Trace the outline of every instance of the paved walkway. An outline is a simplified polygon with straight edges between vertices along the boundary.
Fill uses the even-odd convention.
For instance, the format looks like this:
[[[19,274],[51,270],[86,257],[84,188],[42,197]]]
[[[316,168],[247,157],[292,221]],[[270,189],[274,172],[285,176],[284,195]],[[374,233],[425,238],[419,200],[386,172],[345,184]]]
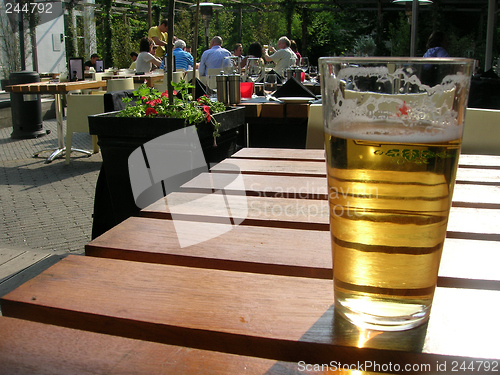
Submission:
[[[91,239],[92,216],[95,185],[102,161],[100,152],[89,157],[76,153],[71,159],[71,163],[67,166],[64,159],[59,159],[45,165],[45,158],[32,158],[33,152],[57,147],[57,134],[55,119],[44,121],[44,130],[51,130],[51,134],[35,139],[18,140],[9,138],[13,127],[0,127],[0,267],[15,259],[15,253],[25,257],[28,253],[32,259],[43,259],[51,255],[62,255],[70,253],[83,253],[84,247]],[[90,134],[75,133],[73,137],[73,147],[92,150]],[[49,156],[46,152],[40,156]]]

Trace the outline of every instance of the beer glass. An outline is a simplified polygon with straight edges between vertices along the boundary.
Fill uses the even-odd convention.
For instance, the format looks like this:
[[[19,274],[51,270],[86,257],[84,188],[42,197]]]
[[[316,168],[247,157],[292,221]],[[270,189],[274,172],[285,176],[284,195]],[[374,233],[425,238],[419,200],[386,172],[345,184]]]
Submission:
[[[474,60],[463,59],[385,58],[338,58],[322,57],[320,61],[320,68],[328,180],[333,263],[335,309],[339,314],[360,327],[389,331],[406,330],[420,325],[428,319],[436,285],[459,157],[465,112]]]

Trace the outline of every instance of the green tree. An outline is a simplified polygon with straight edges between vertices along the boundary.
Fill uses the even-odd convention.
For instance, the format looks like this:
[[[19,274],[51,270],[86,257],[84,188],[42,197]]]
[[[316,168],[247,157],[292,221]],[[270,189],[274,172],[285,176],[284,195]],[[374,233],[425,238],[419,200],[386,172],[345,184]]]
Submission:
[[[402,13],[396,23],[390,24],[389,29],[389,33],[391,44],[391,56],[410,56],[410,46],[411,30],[406,15]]]
[[[131,29],[127,21],[127,18],[116,17],[113,19],[112,38],[112,56],[113,66],[119,68],[128,68],[131,62],[129,53],[134,49],[131,39]]]

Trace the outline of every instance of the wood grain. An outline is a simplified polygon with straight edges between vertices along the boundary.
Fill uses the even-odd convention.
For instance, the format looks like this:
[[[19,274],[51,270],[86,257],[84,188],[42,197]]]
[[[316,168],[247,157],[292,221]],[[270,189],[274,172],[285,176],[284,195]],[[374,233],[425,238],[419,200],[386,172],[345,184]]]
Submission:
[[[87,244],[85,248],[85,255],[154,263],[258,273],[332,279],[330,234],[326,231],[300,230],[293,229],[252,227],[243,225],[235,226],[222,236],[210,237],[217,229],[217,225],[226,225],[211,223],[207,229],[208,240],[183,248],[179,244],[178,235],[188,235],[200,238],[204,235],[205,226],[200,226],[195,222],[190,223],[192,233],[178,234],[173,221],[132,217]]]
[[[232,200],[228,204],[217,205],[218,200],[210,195],[195,193],[171,193],[167,198],[163,198],[142,210],[140,214],[144,217],[167,219],[172,219],[172,207],[176,219],[197,221],[226,223],[231,216],[235,221],[244,225],[319,230],[329,231],[329,209],[327,200],[315,199],[281,198],[245,196],[237,195],[225,197]],[[469,207],[451,207],[447,236],[451,238],[457,238],[496,241],[500,241],[500,228],[497,224],[497,219],[500,214],[500,209],[488,209]],[[230,215],[226,207],[230,207],[231,211]]]
[[[216,173],[234,173],[264,175],[289,176],[320,177],[326,178],[326,165],[315,161],[303,161],[279,159],[247,159],[231,158],[225,160],[211,168],[211,172]],[[478,184],[483,185],[500,186],[500,169],[472,168],[470,166],[458,168],[456,179],[456,183]]]
[[[259,197],[235,195],[225,197],[230,198],[231,216],[235,221],[245,225],[290,228],[294,229],[329,230],[329,209],[327,200],[286,198],[278,199],[270,197]],[[170,193],[167,198],[162,198],[141,211],[140,215],[144,217],[167,219],[172,219],[171,206],[176,207],[175,211],[176,219],[198,221],[224,223],[228,221],[228,212],[226,205],[214,204],[212,200],[207,198],[206,194],[192,193]],[[182,211],[180,207],[186,207]]]
[[[265,148],[243,148],[231,156],[231,158],[256,159],[267,160],[288,160],[325,162],[325,154],[324,150],[308,149],[299,149]]]
[[[129,218],[120,225],[112,229],[86,245],[86,255],[100,257],[153,263],[257,273],[326,279],[332,279],[332,259],[329,231],[317,231],[274,228],[262,228],[239,225],[223,235],[184,248],[180,247],[175,226],[171,220],[163,220],[143,218]],[[479,288],[493,290],[500,290],[500,276],[497,265],[500,264],[500,242],[467,240],[449,238],[445,242],[437,285],[458,288]],[[192,223],[193,231],[201,235],[196,223]],[[475,249],[473,257],[469,255],[471,247]]]
[[[319,161],[325,161],[325,150],[297,149],[273,148],[243,148],[231,156],[233,158],[283,160]],[[459,165],[464,167],[484,169],[500,169],[500,156],[494,155],[477,155],[461,154],[459,160]]]
[[[63,82],[57,83],[45,82],[41,82],[21,84],[6,87],[6,91],[20,93],[40,93],[55,94],[66,93],[70,91],[76,90],[98,88],[102,87],[106,87],[106,81],[79,81],[75,82]]]
[[[7,316],[143,340],[293,362],[321,363],[333,360],[367,360],[405,364],[450,359],[500,358],[500,344],[496,338],[500,333],[500,323],[497,318],[497,302],[500,297],[500,291],[444,288],[438,288],[429,324],[407,332],[369,332],[360,330],[334,315],[332,281],[326,280],[171,266],[71,255],[1,299],[2,309]]]
[[[283,362],[245,356],[240,356],[217,352],[187,348],[90,332],[6,317],[0,317],[0,366],[2,375],[28,374],[33,375],[65,375],[70,374],[87,375],[105,374],[109,375],[138,374],[158,375],[169,374],[238,374],[245,373],[258,375],[271,374],[296,374],[297,363]],[[306,374],[321,374],[321,372],[310,371]]]
[[[242,184],[232,184],[235,178],[235,174],[225,173],[202,173],[180,187],[183,192],[193,192],[209,194],[216,190],[224,189],[224,193],[252,196],[284,198],[319,199],[327,199],[328,195],[328,190],[326,178],[295,176],[253,175],[249,174],[241,175]]]
[[[239,159],[236,158],[232,159],[227,159],[211,168],[211,172],[235,173],[235,165],[238,169],[239,173],[246,174],[257,174],[285,176],[325,177],[326,177],[326,165],[315,161],[276,160],[257,160]]]
[[[319,199],[328,199],[327,178],[315,177],[291,176],[261,175],[245,174],[240,176],[244,184],[232,184],[235,178],[235,173],[203,173],[181,186],[183,192],[191,192],[209,194],[216,190],[224,189],[226,194],[232,194],[252,196],[282,198]],[[495,186],[459,183],[454,187],[453,206],[459,207],[482,208],[500,208],[500,186]]]

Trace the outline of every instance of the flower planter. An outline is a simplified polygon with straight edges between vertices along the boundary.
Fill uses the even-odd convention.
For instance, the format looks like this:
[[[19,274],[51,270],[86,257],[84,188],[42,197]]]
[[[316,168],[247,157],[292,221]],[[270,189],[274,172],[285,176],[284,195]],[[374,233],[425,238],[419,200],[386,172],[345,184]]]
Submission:
[[[107,113],[89,116],[89,126],[90,134],[98,136],[98,143],[102,152],[103,164],[97,182],[95,195],[92,236],[93,239],[129,217],[138,215],[140,210],[135,203],[129,178],[128,165],[128,158],[133,151],[145,143],[165,134],[185,127],[183,119],[165,118],[138,118],[116,117],[117,112]],[[230,156],[237,151],[238,137],[242,132],[245,121],[245,109],[241,107],[231,107],[224,112],[212,115],[220,124],[219,135],[217,139],[217,146],[214,146],[213,131],[213,125],[209,123],[202,123],[197,126],[198,134],[207,165],[217,163]]]

